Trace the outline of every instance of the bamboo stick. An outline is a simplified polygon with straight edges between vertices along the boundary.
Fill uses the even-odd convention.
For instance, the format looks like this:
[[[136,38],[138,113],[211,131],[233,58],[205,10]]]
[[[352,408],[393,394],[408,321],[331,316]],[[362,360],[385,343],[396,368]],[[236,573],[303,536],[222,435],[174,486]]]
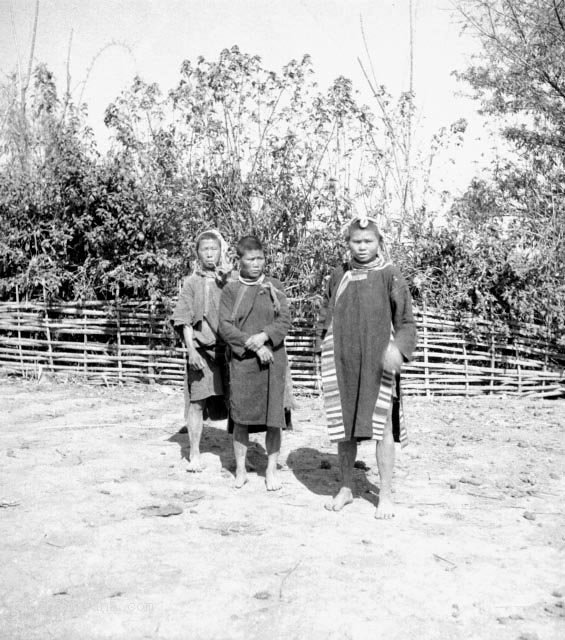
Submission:
[[[87,349],[88,341],[86,333],[87,329],[86,322],[86,315],[83,311],[83,329],[84,333],[83,338],[83,371],[85,375],[88,369],[87,364]]]
[[[45,316],[44,317],[46,337],[47,337],[49,359],[49,363],[51,371],[53,371],[53,357],[52,338],[49,323],[49,312],[48,308],[46,292],[45,283],[43,283],[44,309]]]
[[[149,343],[150,356],[149,354],[148,359],[148,373],[150,377],[150,380],[152,383],[155,382],[155,371],[153,367],[153,361],[154,357],[152,353],[154,345],[152,340],[150,338]],[[153,316],[152,315],[150,320],[151,324]],[[153,309],[150,310],[153,311]]]
[[[118,378],[121,385],[123,383],[123,379],[122,346],[122,342],[121,327],[120,316],[119,293],[119,289],[117,289],[116,294],[115,306],[116,314],[116,330],[117,348]]]
[[[462,349],[464,358],[465,380],[465,394],[467,397],[469,390],[469,363],[467,351],[465,342],[462,340]]]
[[[20,344],[19,348],[20,352],[20,358],[21,368],[24,372],[23,360],[21,354],[21,344],[20,342],[22,337],[21,333],[20,320],[20,315],[19,308],[20,304],[19,287],[20,286],[16,285],[16,299],[18,307],[17,316],[17,329],[18,341]],[[24,374],[25,376],[25,371]]]
[[[490,353],[491,357],[491,374],[490,385],[491,389],[490,391],[492,394],[494,387],[494,376],[495,354],[495,342],[494,333],[491,329],[491,349]]]
[[[423,347],[424,369],[424,377],[426,392],[426,396],[430,396],[430,392],[428,387],[429,383],[428,353],[429,346],[428,343],[428,326],[427,322],[423,322]],[[426,310],[426,305],[424,301],[424,315]]]

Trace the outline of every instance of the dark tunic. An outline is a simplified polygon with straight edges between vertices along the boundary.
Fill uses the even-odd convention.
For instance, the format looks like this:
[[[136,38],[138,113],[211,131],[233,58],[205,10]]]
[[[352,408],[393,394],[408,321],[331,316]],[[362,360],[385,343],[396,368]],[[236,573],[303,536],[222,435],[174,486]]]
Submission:
[[[406,361],[410,359],[416,343],[416,330],[411,307],[411,298],[406,282],[396,267],[389,264],[380,269],[366,272],[352,271],[351,280],[335,302],[336,293],[348,266],[338,267],[332,274],[327,286],[319,324],[319,335],[322,339],[330,326],[333,333],[333,355],[341,408],[341,416],[345,433],[343,440],[372,438],[375,434],[373,422],[383,375],[382,361],[389,342],[393,340]],[[399,379],[392,382],[399,396]],[[398,424],[394,438],[399,441]]]
[[[220,303],[219,332],[229,348],[230,406],[230,417],[233,422],[250,427],[250,431],[264,431],[268,427],[285,428],[284,401],[287,360],[284,344],[284,339],[290,327],[291,322],[287,300],[279,281],[266,276],[264,283],[270,281],[275,287],[280,305],[280,312],[276,315],[269,289],[260,285],[247,286],[238,281],[228,283],[223,290]],[[273,352],[274,362],[269,365],[262,365],[254,352],[246,350],[244,345],[249,337],[263,331],[270,337],[266,344]],[[234,318],[234,307],[239,297],[239,301]],[[239,296],[240,288],[244,288],[243,297]]]

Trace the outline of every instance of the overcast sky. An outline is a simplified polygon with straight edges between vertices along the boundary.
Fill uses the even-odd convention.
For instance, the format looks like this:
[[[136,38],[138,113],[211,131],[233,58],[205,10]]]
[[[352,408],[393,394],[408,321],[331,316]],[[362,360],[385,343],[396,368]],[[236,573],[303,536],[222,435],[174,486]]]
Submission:
[[[216,58],[221,50],[237,44],[243,52],[260,55],[266,67],[278,70],[291,59],[311,54],[318,83],[324,88],[337,76],[344,75],[352,79],[364,102],[370,103],[371,99],[357,60],[358,56],[366,59],[360,29],[361,16],[378,80],[395,95],[408,88],[409,68],[409,0],[40,0],[35,60],[45,62],[57,77],[60,88],[64,87],[68,44],[72,32],[70,67],[75,98],[81,95],[88,104],[91,124],[103,148],[107,144],[103,118],[104,109],[137,74],[148,81],[158,82],[165,91],[178,82],[181,62],[202,55],[206,58]],[[414,0],[414,84],[421,117],[421,127],[426,134],[463,116],[472,122],[464,155],[458,163],[458,175],[468,174],[473,163],[482,161],[481,123],[475,116],[476,104],[457,94],[468,90],[451,75],[454,70],[465,68],[476,45],[469,36],[463,37],[451,0]],[[0,0],[0,69],[5,74],[17,67],[18,52],[23,65],[27,64],[35,0]]]

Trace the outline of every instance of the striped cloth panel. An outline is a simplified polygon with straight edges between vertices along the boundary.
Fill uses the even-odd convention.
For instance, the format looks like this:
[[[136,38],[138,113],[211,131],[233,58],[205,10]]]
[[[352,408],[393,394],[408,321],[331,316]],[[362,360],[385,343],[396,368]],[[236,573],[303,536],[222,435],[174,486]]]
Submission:
[[[331,442],[340,442],[346,439],[342,409],[336,371],[333,330],[333,323],[331,321],[322,345],[321,362],[321,373],[326,419],[329,437]],[[373,439],[382,440],[385,426],[391,410],[395,383],[394,373],[387,371],[383,371],[380,387],[372,418]],[[399,440],[402,447],[406,446],[408,441],[401,401],[399,398],[398,424]],[[336,293],[336,301],[352,279],[352,272],[348,271],[344,275]]]

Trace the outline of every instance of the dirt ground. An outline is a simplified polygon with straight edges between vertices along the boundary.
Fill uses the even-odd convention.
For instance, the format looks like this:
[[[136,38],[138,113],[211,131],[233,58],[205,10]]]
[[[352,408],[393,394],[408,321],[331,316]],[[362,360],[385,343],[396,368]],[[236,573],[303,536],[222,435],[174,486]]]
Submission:
[[[341,513],[329,513],[322,506],[338,485],[336,450],[326,439],[319,399],[299,397],[294,432],[283,435],[282,492],[266,493],[263,474],[266,461],[262,437],[257,436],[249,458],[257,470],[242,491],[232,488],[233,455],[223,422],[204,427],[205,472],[198,475],[186,473],[187,436],[177,434],[182,425],[182,395],[180,390],[157,386],[107,388],[49,381],[39,383],[2,377],[0,381],[1,416],[0,523],[0,639],[246,639],[442,639],[552,640],[565,637],[564,425],[565,401],[502,398],[454,399],[406,398],[410,445],[398,454],[396,473],[397,516],[390,523],[373,519],[379,486],[372,443],[361,445],[359,458],[369,469],[357,471],[357,500]],[[158,515],[162,507],[180,513],[166,517]]]

